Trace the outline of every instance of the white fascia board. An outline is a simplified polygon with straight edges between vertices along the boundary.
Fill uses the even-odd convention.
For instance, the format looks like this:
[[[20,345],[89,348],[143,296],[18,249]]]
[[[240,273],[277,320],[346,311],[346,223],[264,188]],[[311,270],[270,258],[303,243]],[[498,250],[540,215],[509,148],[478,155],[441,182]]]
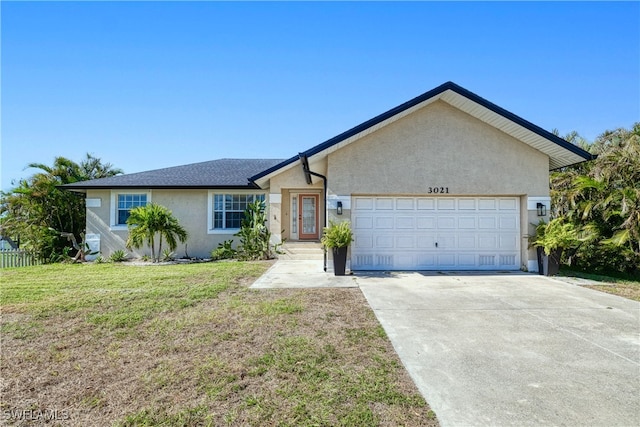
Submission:
[[[464,112],[520,141],[545,154],[550,157],[550,170],[569,165],[586,161],[582,157],[566,149],[511,120],[453,91],[447,90],[441,94],[441,99],[445,102],[457,109]]]

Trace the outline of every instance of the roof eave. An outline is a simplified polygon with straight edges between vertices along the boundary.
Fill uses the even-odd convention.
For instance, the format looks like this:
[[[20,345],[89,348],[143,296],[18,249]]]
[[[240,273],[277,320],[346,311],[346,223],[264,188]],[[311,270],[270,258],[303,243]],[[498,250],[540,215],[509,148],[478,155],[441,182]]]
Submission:
[[[56,187],[63,189],[73,191],[103,190],[112,190],[120,189],[118,190],[133,189],[177,189],[184,190],[213,189],[211,190],[220,189],[257,189],[256,184],[250,183],[246,185],[196,185],[192,186],[170,185],[107,185],[85,186],[61,185]]]

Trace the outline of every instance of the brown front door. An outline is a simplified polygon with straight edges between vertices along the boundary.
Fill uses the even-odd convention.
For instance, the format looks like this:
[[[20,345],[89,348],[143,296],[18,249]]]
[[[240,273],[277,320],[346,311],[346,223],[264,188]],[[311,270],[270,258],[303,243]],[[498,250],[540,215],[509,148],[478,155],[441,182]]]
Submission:
[[[310,239],[318,239],[319,236],[318,231],[318,209],[319,195],[315,194],[301,194],[299,197],[299,204],[298,220],[299,226],[299,240]]]

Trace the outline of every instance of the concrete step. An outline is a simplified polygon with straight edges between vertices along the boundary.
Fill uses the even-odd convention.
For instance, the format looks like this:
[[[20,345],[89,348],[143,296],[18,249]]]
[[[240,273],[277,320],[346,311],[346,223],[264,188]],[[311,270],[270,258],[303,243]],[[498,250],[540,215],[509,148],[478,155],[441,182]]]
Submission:
[[[299,260],[322,260],[324,257],[324,253],[321,244],[318,242],[287,242],[280,248],[283,253],[278,255],[278,259]]]

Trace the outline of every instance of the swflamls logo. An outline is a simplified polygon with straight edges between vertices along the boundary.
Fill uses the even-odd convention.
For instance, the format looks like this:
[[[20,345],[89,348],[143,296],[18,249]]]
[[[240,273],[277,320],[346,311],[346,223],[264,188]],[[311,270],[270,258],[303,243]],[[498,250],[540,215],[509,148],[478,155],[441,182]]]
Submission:
[[[2,411],[3,420],[13,420],[36,421],[54,421],[69,420],[70,418],[69,410],[45,409],[6,409]]]

